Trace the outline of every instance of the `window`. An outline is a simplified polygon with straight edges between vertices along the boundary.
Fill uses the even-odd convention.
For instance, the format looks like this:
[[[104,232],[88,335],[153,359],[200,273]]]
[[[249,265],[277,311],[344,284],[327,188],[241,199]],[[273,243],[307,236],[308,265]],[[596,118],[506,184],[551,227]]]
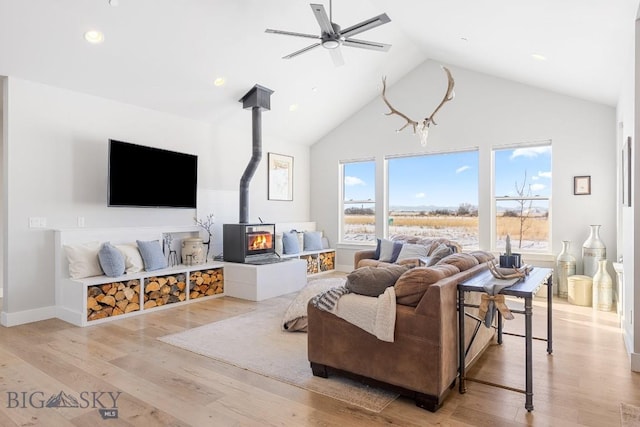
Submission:
[[[342,203],[341,236],[342,242],[376,242],[375,223],[375,161],[357,161],[355,162],[345,162],[341,164],[342,188]]]
[[[542,145],[494,150],[494,193],[496,220],[495,249],[501,251],[505,249],[506,236],[509,235],[513,252],[548,252],[550,248],[550,211],[551,185],[551,144]]]
[[[402,234],[429,238],[434,237],[442,237],[457,241],[466,249],[478,249],[478,151],[452,152],[451,153],[392,158],[388,159],[388,182],[389,202],[388,213],[389,235]]]

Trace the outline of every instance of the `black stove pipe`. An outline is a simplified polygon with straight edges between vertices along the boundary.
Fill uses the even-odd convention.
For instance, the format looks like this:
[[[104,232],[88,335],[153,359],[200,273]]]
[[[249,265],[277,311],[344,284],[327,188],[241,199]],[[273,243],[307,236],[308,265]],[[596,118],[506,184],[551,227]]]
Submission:
[[[273,92],[272,90],[256,84],[253,88],[242,97],[239,101],[243,103],[243,109],[252,109],[252,148],[253,146],[252,156],[241,178],[240,185],[239,218],[239,223],[244,224],[248,223],[248,207],[249,184],[262,158],[262,144],[261,111],[270,109],[270,97]]]
[[[252,156],[240,180],[240,196],[239,223],[248,223],[249,212],[248,211],[249,184],[261,160],[262,156],[261,113],[260,107],[252,107],[252,148],[253,146]]]

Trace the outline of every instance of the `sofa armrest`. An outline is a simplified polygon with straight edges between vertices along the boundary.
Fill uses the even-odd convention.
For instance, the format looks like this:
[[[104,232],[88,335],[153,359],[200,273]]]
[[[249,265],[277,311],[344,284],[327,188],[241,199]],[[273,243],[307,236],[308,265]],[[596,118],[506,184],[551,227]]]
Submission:
[[[375,253],[375,249],[370,249],[372,250],[363,250],[357,251],[354,255],[354,269],[357,269],[358,267],[359,262],[364,259],[374,259]]]

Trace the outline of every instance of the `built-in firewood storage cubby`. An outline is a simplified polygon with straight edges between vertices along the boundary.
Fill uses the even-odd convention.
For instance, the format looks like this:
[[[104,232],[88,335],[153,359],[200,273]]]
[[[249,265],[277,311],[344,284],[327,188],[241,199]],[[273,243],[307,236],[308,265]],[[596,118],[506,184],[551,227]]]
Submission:
[[[146,313],[189,303],[224,296],[224,280],[223,263],[217,262],[189,265],[181,264],[158,270],[128,273],[118,277],[98,276],[76,279],[69,278],[68,262],[64,253],[64,245],[78,243],[96,241],[101,242],[133,242],[137,240],[157,240],[162,241],[164,233],[173,233],[184,237],[197,235],[200,230],[196,227],[140,227],[142,228],[85,229],[55,230],[56,282],[56,317],[78,326],[86,326]]]

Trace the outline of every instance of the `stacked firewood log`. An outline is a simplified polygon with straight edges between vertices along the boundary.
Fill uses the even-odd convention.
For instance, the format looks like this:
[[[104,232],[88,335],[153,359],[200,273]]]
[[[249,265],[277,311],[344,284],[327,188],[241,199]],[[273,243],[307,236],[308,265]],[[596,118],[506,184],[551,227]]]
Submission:
[[[89,286],[87,290],[87,320],[90,321],[132,312],[140,309],[140,283],[138,279],[125,282],[115,282],[93,286]]]
[[[327,271],[334,270],[335,268],[335,252],[326,252],[324,253],[320,253],[319,255],[320,271]]]
[[[189,298],[192,299],[223,293],[224,290],[223,269],[207,269],[209,270],[195,271],[190,274],[189,283],[189,289],[190,291]]]
[[[158,306],[184,301],[186,298],[186,281],[184,272],[173,275],[145,278],[144,281],[144,309],[149,309]]]

